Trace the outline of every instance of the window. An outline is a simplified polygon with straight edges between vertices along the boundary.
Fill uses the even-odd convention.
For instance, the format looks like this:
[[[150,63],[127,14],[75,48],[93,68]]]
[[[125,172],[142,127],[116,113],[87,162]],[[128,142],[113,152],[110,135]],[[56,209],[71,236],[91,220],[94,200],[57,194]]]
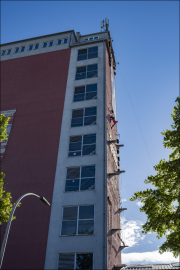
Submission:
[[[66,184],[65,189],[66,192],[75,191],[93,190],[95,187],[95,166],[82,166],[84,167],[79,167],[67,168]]]
[[[53,46],[53,41],[50,41],[49,43],[49,47],[52,46]]]
[[[66,37],[64,40],[64,44],[65,44],[69,41],[68,40]]]
[[[18,53],[19,52],[19,48],[15,48],[15,53]]]
[[[97,84],[91,84],[93,85],[89,85],[83,86],[75,87],[74,96],[74,100],[73,100],[74,102],[87,100],[96,99],[97,97]]]
[[[11,49],[8,49],[7,54],[8,56],[11,52]]]
[[[98,75],[98,70],[97,72],[98,66],[97,64],[93,64],[93,65],[84,66],[80,67],[77,67],[76,74],[76,80],[84,79],[86,78],[90,78],[97,77]]]
[[[90,37],[89,40],[93,40],[93,37]]]
[[[39,44],[35,44],[35,45],[34,49],[38,49],[39,48]]]
[[[69,149],[69,153],[68,155],[69,157],[76,156],[88,155],[92,155],[96,154],[96,134],[90,134],[86,135],[74,136],[70,137]]]
[[[99,36],[97,36],[93,37],[85,38],[84,41],[92,40],[95,39],[93,40],[99,39]]]
[[[98,39],[100,37],[97,36],[95,37],[94,38],[94,39]]]
[[[5,50],[1,52],[1,56],[4,56],[6,51]]]
[[[58,40],[57,43],[59,45],[61,45],[62,41],[63,40]]]
[[[25,47],[23,47],[25,46],[21,47],[21,52],[24,52],[25,51]]]
[[[63,210],[63,218],[62,222],[61,235],[76,235],[89,234],[93,234],[94,232],[94,205],[87,205],[83,206],[78,206],[64,207]]]
[[[86,108],[74,110],[73,109],[72,114],[71,127],[84,126],[88,125],[92,125],[96,124],[96,120],[97,108],[95,107],[89,107],[91,108]]]
[[[43,44],[43,48],[47,47],[47,42],[44,42]]]
[[[94,47],[93,47],[86,49],[78,50],[78,57],[77,59],[78,61],[83,60],[90,59],[98,57],[98,46]]]
[[[58,270],[63,270],[61,269],[68,270],[92,270],[93,268],[93,253],[72,253],[74,254],[66,253],[61,253],[60,255],[59,253]]]
[[[32,50],[33,49],[33,45],[29,45],[29,50]]]
[[[84,41],[88,41],[88,38],[85,38]]]

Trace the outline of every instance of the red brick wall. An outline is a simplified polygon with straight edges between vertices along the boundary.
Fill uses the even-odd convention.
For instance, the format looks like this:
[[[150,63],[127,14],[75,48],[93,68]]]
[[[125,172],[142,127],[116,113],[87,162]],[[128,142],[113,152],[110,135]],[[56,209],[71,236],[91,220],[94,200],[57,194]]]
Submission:
[[[2,164],[2,170],[6,175],[5,179],[8,183],[6,190],[12,193],[13,203],[22,195],[30,192],[42,195],[51,203],[52,199],[60,134],[64,102],[69,63],[70,55],[70,49],[58,51],[4,61],[1,62],[1,110],[5,110],[16,109],[16,111],[6,150]],[[22,204],[15,212],[16,219],[12,223],[5,253],[3,265],[3,269],[43,269],[44,265],[51,208],[46,206],[37,198],[32,196],[28,196],[22,200]],[[6,224],[3,224],[1,231],[1,243],[2,241]]]
[[[119,177],[117,176],[110,177],[112,178],[107,177],[107,268],[111,270],[115,264],[121,264],[121,252],[119,248],[121,244],[118,234],[120,234],[120,231],[118,231],[113,234],[111,233],[111,229],[116,228],[120,228],[120,214],[118,210],[120,206],[119,203]],[[110,122],[110,116],[115,114],[111,113],[112,107],[112,100],[111,77],[111,68],[109,65],[109,54],[107,48],[106,53],[106,115],[107,137],[107,141],[111,139],[113,140],[117,139],[117,124],[111,129],[112,124],[114,123]],[[118,170],[118,167],[114,160],[113,155],[113,151],[117,157],[117,152],[116,148],[113,143],[111,148],[107,142],[107,174],[112,173]]]

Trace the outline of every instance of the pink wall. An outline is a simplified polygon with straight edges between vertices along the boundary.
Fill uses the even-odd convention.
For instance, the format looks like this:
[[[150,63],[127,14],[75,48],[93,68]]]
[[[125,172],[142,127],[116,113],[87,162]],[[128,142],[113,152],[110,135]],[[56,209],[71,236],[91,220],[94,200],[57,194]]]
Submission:
[[[1,77],[2,81],[1,88],[1,110],[7,110],[16,109],[16,111],[6,150],[2,164],[2,170],[6,175],[5,179],[8,183],[6,190],[12,193],[13,203],[22,195],[30,192],[42,195],[51,203],[52,199],[55,174],[62,118],[67,79],[70,55],[70,49],[66,49],[58,51],[4,61],[1,62]],[[39,200],[35,197],[29,196],[22,200],[22,204],[15,212],[16,219],[12,223],[4,258],[3,269],[43,269],[44,265],[51,208],[46,206]],[[5,231],[6,223],[1,227],[1,243]]]
[[[120,231],[115,232],[112,236],[111,229],[116,228],[120,228],[120,215],[118,210],[119,206],[119,177],[117,176],[110,177],[112,178],[107,177],[107,197],[108,199],[109,196],[110,200],[107,199],[107,269],[112,269],[114,265],[121,264],[121,252],[119,248],[121,244],[120,238],[119,237]],[[115,116],[109,111],[113,110],[112,105],[112,101],[111,78],[111,68],[109,65],[109,54],[107,49],[106,52],[106,115],[107,137],[107,141],[111,139],[109,134],[111,134],[113,140],[117,139],[117,124],[111,130],[112,123],[110,120],[110,115]],[[112,151],[110,148],[109,144],[107,144],[107,173],[111,173],[119,170],[115,163],[113,158]]]

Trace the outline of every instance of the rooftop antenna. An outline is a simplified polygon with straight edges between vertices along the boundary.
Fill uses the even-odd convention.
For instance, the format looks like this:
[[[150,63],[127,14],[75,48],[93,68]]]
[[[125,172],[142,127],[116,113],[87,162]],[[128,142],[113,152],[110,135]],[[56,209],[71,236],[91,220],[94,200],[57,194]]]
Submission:
[[[101,28],[102,28],[106,27],[106,31],[108,31],[109,24],[109,20],[107,17],[105,20],[101,21]]]

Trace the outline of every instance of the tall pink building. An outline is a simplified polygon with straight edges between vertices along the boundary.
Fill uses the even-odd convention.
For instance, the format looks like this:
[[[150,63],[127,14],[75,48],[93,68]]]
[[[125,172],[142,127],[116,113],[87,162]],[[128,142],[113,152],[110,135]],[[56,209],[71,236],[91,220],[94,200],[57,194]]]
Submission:
[[[120,234],[120,212],[124,209],[120,208],[118,175],[122,172],[119,167],[119,147],[117,139],[115,74],[116,64],[109,30],[82,36],[79,32],[75,35],[74,30],[9,43],[1,45],[1,112],[11,117],[8,128],[9,139],[1,144],[1,168],[6,175],[5,179],[8,183],[5,188],[11,193],[14,203],[21,195],[31,192],[43,196],[51,203],[51,207],[47,207],[31,195],[23,199],[21,205],[15,212],[16,219],[12,223],[4,258],[2,269],[118,269],[122,268],[121,257],[121,250],[125,247]],[[4,234],[6,224],[2,224],[1,233],[1,241]]]

